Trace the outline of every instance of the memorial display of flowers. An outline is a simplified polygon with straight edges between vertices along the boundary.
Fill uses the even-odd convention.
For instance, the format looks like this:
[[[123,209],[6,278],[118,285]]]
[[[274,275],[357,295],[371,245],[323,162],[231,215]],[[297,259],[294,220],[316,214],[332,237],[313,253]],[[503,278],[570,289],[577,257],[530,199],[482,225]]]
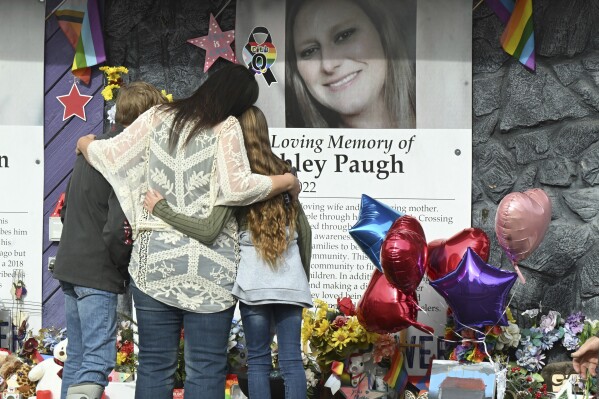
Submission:
[[[448,357],[451,360],[471,362],[475,363],[487,360],[495,354],[508,354],[511,350],[518,366],[531,372],[538,372],[545,366],[546,358],[546,352],[560,344],[568,351],[575,351],[590,337],[595,335],[599,330],[599,320],[589,320],[580,312],[576,312],[564,319],[559,312],[551,310],[544,314],[538,309],[531,309],[522,313],[529,321],[526,327],[522,327],[517,324],[509,309],[507,308],[508,326],[487,326],[480,330],[466,329],[456,333],[452,317],[448,316],[445,338],[452,345]]]
[[[314,309],[304,309],[303,313],[302,336],[302,343],[309,346],[311,354],[315,356],[319,365],[323,371],[327,370],[331,363],[336,360],[341,361],[347,358],[353,353],[366,350],[379,339],[379,334],[369,332],[359,323],[357,318],[353,313],[354,306],[350,298],[339,299],[337,308],[330,307],[324,300],[314,299]]]
[[[132,321],[124,320],[120,324],[117,330],[117,340],[116,344],[117,348],[117,354],[115,371],[134,374],[137,368],[137,355],[134,350],[135,341],[133,336],[137,333],[134,330]]]

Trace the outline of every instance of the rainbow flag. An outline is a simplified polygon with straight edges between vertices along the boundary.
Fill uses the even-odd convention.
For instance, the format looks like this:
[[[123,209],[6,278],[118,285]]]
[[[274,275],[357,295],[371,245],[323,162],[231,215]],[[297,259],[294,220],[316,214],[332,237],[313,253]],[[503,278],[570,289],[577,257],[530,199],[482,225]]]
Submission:
[[[90,67],[106,61],[103,37],[100,19],[99,9],[97,0],[66,0],[55,12],[56,17],[59,25],[69,41],[75,50],[75,54],[72,69],[72,73],[88,85],[91,74]]]
[[[400,392],[404,390],[409,378],[405,361],[405,356],[402,350],[398,349],[395,353],[392,359],[390,367],[387,373],[384,377],[384,380],[390,388],[395,390],[396,392]]]
[[[486,3],[494,12],[506,26],[500,41],[504,50],[515,58],[526,67],[534,71],[536,67],[534,47],[534,36],[532,12],[532,0],[486,0]]]

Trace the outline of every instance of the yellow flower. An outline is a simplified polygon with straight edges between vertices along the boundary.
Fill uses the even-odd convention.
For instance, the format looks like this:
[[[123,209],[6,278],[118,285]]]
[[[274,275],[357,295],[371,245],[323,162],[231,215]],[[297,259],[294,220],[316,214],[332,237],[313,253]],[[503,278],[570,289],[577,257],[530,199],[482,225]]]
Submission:
[[[114,97],[114,95],[113,90],[119,88],[119,86],[114,84],[109,84],[100,92],[105,100],[105,101],[109,101],[113,99]]]
[[[351,341],[351,337],[349,336],[347,331],[343,329],[339,329],[333,333],[332,339],[332,343],[335,348],[341,349],[345,346]]]
[[[110,86],[111,85],[115,85],[120,88],[120,82],[121,74],[128,74],[128,69],[122,66],[115,67],[109,66],[103,66],[98,69],[103,71]]]
[[[303,343],[305,344],[310,338],[313,332],[314,327],[312,323],[310,322],[306,322],[305,318],[302,324],[301,332],[302,342]]]
[[[329,320],[325,319],[321,319],[323,320],[316,321],[314,328],[315,332],[316,332],[317,336],[321,336],[325,335],[330,326]]]
[[[117,360],[116,358],[117,365],[121,365],[125,363],[127,359],[127,354],[122,352],[117,352]]]
[[[169,102],[173,102],[173,98],[172,94],[167,94],[166,90],[162,89],[161,92],[162,96],[166,98]]]

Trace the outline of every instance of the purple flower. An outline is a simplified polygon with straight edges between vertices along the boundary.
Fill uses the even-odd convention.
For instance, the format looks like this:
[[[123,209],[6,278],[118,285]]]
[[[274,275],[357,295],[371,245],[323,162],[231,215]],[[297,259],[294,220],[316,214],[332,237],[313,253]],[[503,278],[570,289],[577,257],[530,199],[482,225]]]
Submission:
[[[578,349],[579,345],[579,340],[577,336],[567,331],[564,336],[562,343],[564,347],[568,350],[572,351]]]
[[[552,311],[549,311],[547,315],[545,315],[541,316],[540,327],[543,332],[543,333],[547,333],[554,329],[557,324],[560,314],[559,312],[551,310]]]
[[[585,317],[582,312],[576,312],[567,317],[565,324],[566,329],[570,331],[574,335],[581,333],[583,330],[584,325]]]

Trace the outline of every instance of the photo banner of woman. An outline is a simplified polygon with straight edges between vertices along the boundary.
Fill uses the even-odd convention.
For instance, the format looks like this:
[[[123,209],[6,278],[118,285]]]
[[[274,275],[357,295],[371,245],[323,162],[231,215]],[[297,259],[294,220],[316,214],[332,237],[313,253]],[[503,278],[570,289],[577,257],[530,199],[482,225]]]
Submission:
[[[404,214],[412,215],[421,223],[428,241],[448,238],[471,225],[472,108],[471,95],[471,3],[463,0],[446,5],[442,0],[399,0],[395,1],[345,0],[315,1],[239,0],[237,4],[236,53],[239,59],[251,35],[257,44],[269,40],[276,48],[276,60],[269,67],[278,80],[269,85],[259,77],[260,93],[258,104],[268,117],[273,151],[297,169],[302,186],[301,200],[314,234],[310,285],[313,297],[335,304],[338,297],[349,296],[356,302],[361,298],[376,268],[347,232],[357,221],[362,193]],[[406,359],[410,375],[425,376],[432,357],[443,357],[443,341],[410,327],[407,340],[416,346],[408,348]],[[437,336],[442,336],[446,318],[446,303],[429,285],[425,279],[415,292],[421,307],[417,321],[434,327]],[[253,32],[256,27],[266,28],[268,34]]]

